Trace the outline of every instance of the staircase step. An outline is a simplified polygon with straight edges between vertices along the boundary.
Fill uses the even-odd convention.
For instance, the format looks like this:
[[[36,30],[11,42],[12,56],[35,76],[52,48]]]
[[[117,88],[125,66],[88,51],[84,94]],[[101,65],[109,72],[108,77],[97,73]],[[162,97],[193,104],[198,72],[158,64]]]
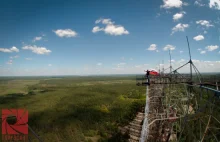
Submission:
[[[135,136],[130,136],[130,140],[134,140],[139,141],[140,138]]]
[[[133,136],[140,137],[141,133],[142,132],[139,133],[135,131],[129,131],[129,136]]]
[[[129,130],[129,133],[131,131],[137,133],[141,133],[141,130],[134,129],[128,126],[126,126],[125,129]]]
[[[142,129],[141,125],[140,127],[130,125],[129,128],[130,128],[141,131]]]

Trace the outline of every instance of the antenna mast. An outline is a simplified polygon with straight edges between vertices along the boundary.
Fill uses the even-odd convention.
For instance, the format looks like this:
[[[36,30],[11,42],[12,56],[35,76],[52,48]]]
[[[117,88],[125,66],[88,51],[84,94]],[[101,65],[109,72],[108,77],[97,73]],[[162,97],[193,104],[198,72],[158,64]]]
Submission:
[[[171,61],[171,54],[169,49],[170,62],[170,74],[172,72],[172,68]]]
[[[187,35],[186,37],[188,45],[189,55],[190,59],[189,64],[190,62],[190,80],[192,84],[192,65],[191,54],[190,47]]]

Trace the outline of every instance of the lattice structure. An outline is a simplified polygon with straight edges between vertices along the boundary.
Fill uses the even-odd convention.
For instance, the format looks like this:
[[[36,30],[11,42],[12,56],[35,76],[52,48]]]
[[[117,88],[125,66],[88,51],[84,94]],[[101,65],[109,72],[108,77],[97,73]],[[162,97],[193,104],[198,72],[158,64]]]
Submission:
[[[220,106],[219,108],[220,100],[220,91],[218,91],[219,83],[219,78],[210,79],[208,78],[203,78],[196,67],[193,63],[190,56],[190,60],[185,64],[174,70],[170,64],[170,73],[157,76],[151,76],[148,78],[145,76],[137,76],[136,82],[138,86],[143,86],[147,85],[149,89],[149,93],[147,97],[149,110],[145,117],[148,121],[146,128],[148,128],[147,133],[147,138],[141,141],[157,142],[162,141],[162,142],[169,141],[216,141],[216,142],[220,141]],[[188,64],[190,64],[190,75],[182,75],[177,71]],[[195,73],[193,76],[193,69]],[[190,47],[189,49],[189,55],[190,53]]]

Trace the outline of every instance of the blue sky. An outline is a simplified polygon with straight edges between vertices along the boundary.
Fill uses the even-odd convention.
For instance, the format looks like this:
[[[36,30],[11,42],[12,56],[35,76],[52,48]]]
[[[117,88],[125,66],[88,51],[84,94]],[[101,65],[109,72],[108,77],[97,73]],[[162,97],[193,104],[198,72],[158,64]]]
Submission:
[[[97,0],[68,0],[64,2],[60,0],[49,0],[45,1],[41,0],[22,0],[18,1],[10,0],[2,0],[0,3],[0,58],[0,72],[1,76],[20,75],[75,75],[102,74],[112,74],[143,73],[144,70],[152,68],[156,69],[169,67],[169,56],[168,51],[171,50],[172,54],[172,65],[175,68],[185,63],[189,60],[187,47],[186,36],[189,37],[193,61],[201,72],[218,72],[220,69],[220,0],[198,0],[194,1],[190,0],[113,0],[109,1]],[[181,72],[188,72],[187,67]]]

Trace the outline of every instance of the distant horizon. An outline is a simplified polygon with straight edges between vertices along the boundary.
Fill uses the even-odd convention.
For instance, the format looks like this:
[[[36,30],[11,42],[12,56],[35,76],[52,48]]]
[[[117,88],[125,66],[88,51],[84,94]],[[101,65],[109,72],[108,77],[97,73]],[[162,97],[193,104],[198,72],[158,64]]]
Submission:
[[[86,75],[39,75],[25,76],[0,76],[1,77],[66,77],[71,76],[69,77],[74,76],[123,76],[130,75],[128,76],[140,75],[144,75],[144,73],[142,74],[92,74],[88,75],[90,74]],[[199,72],[202,74],[220,74],[220,72]],[[189,73],[180,73],[183,74],[191,74]],[[166,73],[164,74],[168,74],[170,73]],[[193,74],[195,74],[194,72]]]

